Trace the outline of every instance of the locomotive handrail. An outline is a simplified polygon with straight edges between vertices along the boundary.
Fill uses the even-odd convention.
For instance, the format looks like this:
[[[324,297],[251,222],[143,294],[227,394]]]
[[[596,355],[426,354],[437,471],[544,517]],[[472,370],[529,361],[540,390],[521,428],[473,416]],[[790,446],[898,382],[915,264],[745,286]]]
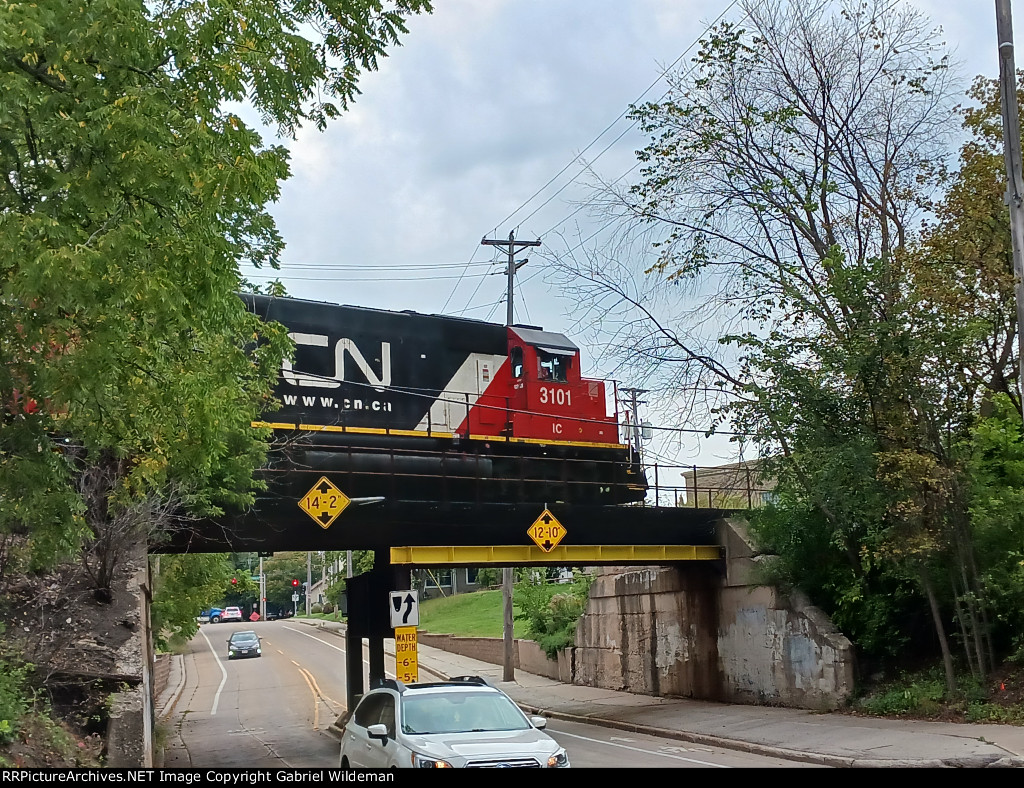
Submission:
[[[531,457],[529,470],[524,458],[515,458],[517,471],[514,475],[496,475],[485,477],[480,469],[482,463],[495,458],[491,455],[454,450],[428,451],[415,449],[340,446],[316,442],[300,444],[303,449],[318,450],[328,454],[342,453],[349,459],[344,475],[350,482],[355,477],[391,478],[388,484],[393,498],[401,488],[400,479],[436,479],[442,491],[458,482],[481,482],[505,486],[517,492],[514,497],[525,501],[525,492],[531,484],[547,484],[565,491],[591,489],[605,485],[608,474],[598,474],[601,478],[595,480],[571,473],[571,468],[629,468],[630,464],[616,459],[560,457]],[[756,469],[746,465],[728,466],[706,466],[660,463],[642,464],[649,486],[647,498],[635,505],[646,505],[720,509],[753,509],[766,503],[774,493],[771,481],[758,482]],[[438,474],[409,471],[400,467],[404,458],[437,458],[441,470]],[[355,455],[387,457],[387,467],[379,470],[358,469],[350,459]],[[322,470],[314,468],[272,467],[263,470],[267,474],[297,473],[322,474]],[[480,501],[481,490],[478,484],[474,489],[474,497]],[[465,461],[470,461],[473,471],[466,471]],[[682,483],[669,483],[673,477],[679,477]]]

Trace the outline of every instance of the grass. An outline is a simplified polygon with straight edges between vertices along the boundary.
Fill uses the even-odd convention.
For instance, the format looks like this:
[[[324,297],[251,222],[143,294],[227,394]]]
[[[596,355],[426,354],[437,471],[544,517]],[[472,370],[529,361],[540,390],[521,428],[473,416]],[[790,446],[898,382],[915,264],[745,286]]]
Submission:
[[[419,605],[420,617],[419,630],[437,634],[449,634],[468,637],[489,637],[502,638],[503,631],[502,593],[500,589],[479,591],[421,601]],[[307,616],[300,612],[298,618],[335,621],[345,620],[340,614],[313,614]],[[513,635],[517,638],[525,638],[525,621],[513,621]],[[519,608],[514,603],[513,614],[519,614]]]
[[[502,592],[498,590],[486,590],[440,598],[420,601],[420,629],[426,632],[451,634],[461,636],[490,637],[502,638],[503,634]],[[514,621],[513,630],[514,638],[525,638],[525,621]],[[514,615],[520,612],[517,606],[513,605]]]

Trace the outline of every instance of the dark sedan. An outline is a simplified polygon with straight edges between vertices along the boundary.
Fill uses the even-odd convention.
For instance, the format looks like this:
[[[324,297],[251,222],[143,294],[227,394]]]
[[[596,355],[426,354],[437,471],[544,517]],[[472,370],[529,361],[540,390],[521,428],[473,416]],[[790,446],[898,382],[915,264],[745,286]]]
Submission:
[[[238,657],[261,657],[261,646],[259,636],[253,631],[240,631],[232,634],[228,641],[228,660]]]

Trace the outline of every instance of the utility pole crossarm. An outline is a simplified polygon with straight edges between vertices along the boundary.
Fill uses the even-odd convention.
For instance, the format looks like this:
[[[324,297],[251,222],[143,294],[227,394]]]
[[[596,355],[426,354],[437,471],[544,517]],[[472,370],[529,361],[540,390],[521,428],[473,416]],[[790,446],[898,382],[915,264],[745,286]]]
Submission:
[[[507,241],[495,239],[488,239],[484,237],[481,241],[482,245],[499,247],[508,255],[508,265],[507,274],[508,278],[507,291],[507,318],[506,325],[510,326],[514,323],[513,310],[513,292],[514,272],[527,261],[523,260],[518,265],[514,259],[517,252],[527,248],[541,245],[541,240],[529,241],[515,241],[514,232],[510,232]]]

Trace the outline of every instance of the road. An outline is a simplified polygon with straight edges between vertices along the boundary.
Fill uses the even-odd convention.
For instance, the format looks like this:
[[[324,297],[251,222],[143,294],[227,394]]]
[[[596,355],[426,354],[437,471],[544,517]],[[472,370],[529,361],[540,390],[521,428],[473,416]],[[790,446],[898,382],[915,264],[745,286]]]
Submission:
[[[203,625],[185,653],[186,684],[166,728],[170,728],[164,764],[166,768],[281,768],[336,767],[340,743],[326,730],[345,709],[345,642],[341,638],[290,620],[247,625],[225,624]],[[808,766],[801,764],[718,748],[704,747],[683,742],[573,722],[550,719],[547,730],[567,751],[574,767],[661,767],[704,768]],[[225,643],[233,631],[254,628],[264,640],[262,658],[227,660]],[[393,671],[393,660],[388,659],[385,669]]]

